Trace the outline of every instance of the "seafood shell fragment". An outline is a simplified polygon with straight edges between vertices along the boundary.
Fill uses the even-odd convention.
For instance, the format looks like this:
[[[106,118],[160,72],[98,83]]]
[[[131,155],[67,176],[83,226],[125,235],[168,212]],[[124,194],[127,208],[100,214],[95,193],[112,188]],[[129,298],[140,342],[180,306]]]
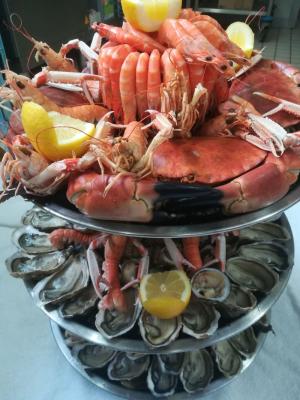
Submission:
[[[45,278],[36,284],[32,290],[32,295],[34,300],[38,306],[44,306],[48,304],[56,304],[74,297],[80,293],[85,288],[86,288],[89,282],[89,273],[85,256],[80,253],[73,257],[62,270],[50,276]]]
[[[180,317],[168,319],[160,319],[150,314],[144,310],[141,315],[139,319],[139,326],[141,335],[146,344],[147,344],[151,347],[159,347],[166,346],[177,338],[182,327],[182,321]]]
[[[55,250],[52,245],[47,234],[42,233],[36,230],[31,227],[27,227],[25,228],[19,228],[13,232],[12,237],[14,244],[23,251],[27,253],[32,255],[50,252]]]
[[[115,309],[111,310],[105,309],[100,309],[96,315],[95,325],[98,331],[105,337],[109,339],[119,336],[127,332],[132,329],[136,322],[140,314],[142,307],[139,300],[137,300],[136,295],[136,289],[127,289],[124,293],[126,300],[126,304],[128,305],[128,309],[126,312],[122,312]]]
[[[28,210],[21,220],[24,225],[30,225],[34,228],[46,232],[50,232],[55,229],[62,228],[70,228],[71,224],[65,220],[56,216],[37,207],[34,207],[30,210]]]
[[[207,337],[211,335],[216,331],[218,327],[218,323],[220,315],[216,310],[212,304],[202,302],[197,299],[192,299],[182,315],[183,332],[192,336],[198,339],[202,339]]]
[[[239,236],[240,240],[254,241],[256,242],[277,240],[284,241],[290,240],[291,236],[287,229],[281,225],[276,223],[259,223],[247,228],[240,230]]]
[[[253,355],[255,353],[257,346],[257,340],[252,327],[249,328],[243,331],[229,339],[229,341],[233,348],[238,351],[241,355],[245,357],[249,357]]]
[[[257,304],[257,300],[254,294],[249,290],[233,284],[231,284],[231,289],[229,294],[227,298],[223,302],[218,305],[222,315],[224,314],[230,318],[236,318],[242,315],[255,308]]]
[[[230,378],[238,374],[242,370],[243,364],[242,359],[240,355],[232,346],[229,341],[225,340],[217,343],[214,347],[214,351],[218,368],[223,374],[225,377]]]
[[[115,351],[106,347],[101,346],[85,342],[87,343],[77,345],[73,347],[72,352],[73,356],[86,368],[102,368],[112,360],[116,353]]]
[[[138,377],[148,370],[150,362],[150,356],[148,355],[139,358],[134,360],[130,359],[124,352],[119,352],[115,357],[110,363],[107,370],[107,374],[110,380],[130,380]]]
[[[66,249],[62,251],[58,251],[47,253],[42,253],[32,257],[26,253],[22,252],[18,252],[14,254],[5,261],[8,270],[11,275],[15,277],[22,278],[28,278],[33,279],[52,274],[62,269],[67,261],[71,254],[71,249]]]
[[[289,257],[285,247],[282,246],[273,242],[259,243],[243,245],[239,248],[239,255],[242,257],[254,259],[265,264],[274,269],[278,271],[282,271],[288,269],[290,264],[289,261]]]
[[[98,299],[99,299],[92,285],[90,285],[85,289],[73,299],[70,300],[62,304],[59,308],[58,312],[62,318],[72,318],[76,316],[81,316],[85,314],[95,306]]]
[[[172,396],[175,392],[177,386],[178,380],[178,376],[163,371],[163,370],[157,357],[153,355],[153,358],[150,369],[148,370],[147,381],[148,388],[155,397],[163,397]]]
[[[197,391],[204,390],[209,384],[213,378],[214,374],[214,365],[213,360],[210,354],[207,350],[203,349],[198,349],[191,352],[186,352],[182,370],[180,374],[180,378],[184,388],[188,393],[193,393]]]
[[[184,360],[184,353],[176,353],[172,354],[161,354],[157,355],[162,371],[172,375],[179,375],[180,372],[182,368]]]
[[[195,296],[202,299],[221,302],[225,300],[228,295],[230,291],[230,282],[226,275],[220,271],[216,269],[210,268],[204,268],[195,273],[191,281],[192,285],[192,290]]]
[[[244,287],[248,288],[249,290],[262,292],[264,293],[268,293],[272,290],[279,280],[279,276],[276,272],[269,268],[264,264],[253,260],[249,260],[243,257],[234,257],[227,260],[226,267],[226,271],[231,280],[237,284]]]

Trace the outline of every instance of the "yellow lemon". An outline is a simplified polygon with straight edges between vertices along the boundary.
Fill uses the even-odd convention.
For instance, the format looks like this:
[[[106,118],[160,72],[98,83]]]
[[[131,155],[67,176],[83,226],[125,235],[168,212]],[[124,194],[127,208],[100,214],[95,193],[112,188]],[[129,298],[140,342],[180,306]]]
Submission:
[[[142,304],[146,311],[155,316],[161,319],[169,319],[177,316],[181,314],[187,306],[189,302],[191,294],[191,286],[190,281],[187,276],[183,271],[171,270],[173,271],[159,272],[145,275],[141,281],[139,291]]]
[[[180,12],[182,5],[182,0],[123,0],[121,1],[124,14],[127,21],[135,27],[135,28],[145,32],[153,32],[158,30],[162,22],[167,18],[177,18]]]
[[[89,123],[55,112],[46,112],[44,108],[33,102],[24,102],[22,107],[21,114],[22,121],[25,132],[34,148],[51,161],[74,157],[73,156],[79,157],[84,153],[85,149],[84,143],[92,137],[95,132],[95,128],[94,124]]]
[[[241,48],[244,52],[246,57],[249,58],[251,57],[254,47],[254,33],[250,27],[246,23],[242,22],[235,22],[231,24],[227,28],[226,32],[230,40]]]

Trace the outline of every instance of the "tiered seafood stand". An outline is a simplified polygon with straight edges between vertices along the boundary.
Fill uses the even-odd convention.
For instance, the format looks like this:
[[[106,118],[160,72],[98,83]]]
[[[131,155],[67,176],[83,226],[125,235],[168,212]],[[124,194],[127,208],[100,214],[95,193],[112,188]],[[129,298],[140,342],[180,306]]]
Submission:
[[[243,215],[214,222],[175,226],[161,226],[100,221],[93,220],[55,202],[39,203],[25,214],[22,220],[24,227],[13,232],[13,241],[21,252],[7,260],[7,267],[12,275],[23,278],[26,287],[36,305],[49,317],[53,334],[59,348],[71,365],[84,377],[102,389],[125,398],[140,398],[171,397],[175,399],[198,398],[223,387],[244,372],[254,361],[263,344],[268,333],[273,331],[271,323],[271,309],[286,287],[291,273],[294,261],[294,247],[292,231],[283,211],[298,200],[300,188],[296,186],[285,198],[262,210]],[[208,269],[200,269],[191,280],[193,293],[189,306],[180,316],[171,320],[159,320],[143,311],[138,299],[138,286],[126,290],[129,301],[129,313],[99,311],[97,304],[99,300],[89,280],[88,268],[84,269],[74,278],[69,276],[71,271],[77,268],[75,263],[86,265],[85,250],[79,247],[68,247],[55,253],[46,235],[56,228],[74,228],[80,232],[98,231],[138,238],[151,252],[149,271],[157,270],[151,263],[165,263],[165,268],[172,269],[170,258],[166,251],[165,239],[172,238],[179,247],[181,238],[199,236],[209,261],[211,245],[219,233],[226,237],[226,261],[224,274],[220,272],[221,266],[213,263]],[[122,261],[121,267],[130,271],[133,262],[126,257]],[[201,275],[205,270],[217,275],[207,276],[201,281]],[[49,261],[57,253],[55,261]],[[74,261],[65,262],[72,256]],[[224,280],[219,281],[219,272]],[[164,261],[156,261],[161,256]],[[197,273],[200,279],[194,279]]]

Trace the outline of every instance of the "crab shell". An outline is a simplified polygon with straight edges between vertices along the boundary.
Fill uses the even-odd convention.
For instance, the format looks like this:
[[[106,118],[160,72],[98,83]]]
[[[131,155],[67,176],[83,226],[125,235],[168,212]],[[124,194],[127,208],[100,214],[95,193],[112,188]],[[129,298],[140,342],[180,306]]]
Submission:
[[[68,199],[85,214],[96,219],[109,219],[144,222],[177,222],[181,220],[200,218],[214,213],[233,214],[244,213],[264,207],[280,199],[288,192],[290,185],[296,181],[300,165],[300,158],[293,150],[289,149],[279,159],[239,138],[223,137],[194,137],[190,139],[174,139],[163,143],[153,153],[151,166],[152,178],[139,180],[131,174],[124,175],[116,179],[104,197],[104,190],[115,176],[103,175],[90,171],[70,179],[67,194]]]

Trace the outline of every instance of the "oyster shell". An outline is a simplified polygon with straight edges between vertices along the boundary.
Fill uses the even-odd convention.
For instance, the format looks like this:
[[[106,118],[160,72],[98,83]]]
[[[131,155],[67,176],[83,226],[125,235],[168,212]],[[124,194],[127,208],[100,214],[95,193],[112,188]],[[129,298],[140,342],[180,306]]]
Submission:
[[[269,223],[262,223],[256,224],[244,229],[240,230],[239,236],[240,240],[255,241],[261,242],[262,241],[270,241],[275,240],[286,241],[291,239],[290,234],[286,228],[279,224],[275,223]]]
[[[62,304],[59,308],[58,312],[62,318],[72,318],[76,316],[80,316],[86,313],[94,307],[99,299],[92,285],[90,285],[85,289],[73,299],[70,300]]]
[[[120,384],[128,389],[138,391],[145,391],[147,390],[146,383],[146,373],[136,378],[129,380],[122,380],[121,379]]]
[[[110,380],[130,380],[138,377],[148,370],[150,362],[150,356],[148,355],[139,358],[134,360],[130,359],[124,352],[119,352],[111,362],[108,366],[107,370],[107,374]]]
[[[288,254],[286,249],[282,246],[273,242],[261,242],[263,243],[258,243],[243,245],[240,247],[238,252],[239,256],[244,257],[248,259],[254,259],[265,264],[274,269],[278,271],[282,271],[288,269],[290,264]]]
[[[197,349],[196,351],[190,352],[185,353],[185,357],[182,370],[180,374],[180,378],[184,388],[188,393],[193,393],[197,391],[204,390],[208,385],[213,378],[214,374],[214,365],[213,360],[210,354],[207,350],[203,349]]]
[[[161,354],[157,355],[162,371],[172,375],[179,375],[180,372],[183,365],[184,359],[184,353],[176,353],[172,354]]]
[[[182,327],[182,321],[180,317],[168,319],[160,319],[150,314],[144,310],[141,315],[139,319],[139,326],[141,335],[146,344],[152,347],[159,347],[166,346],[176,339]]]
[[[257,346],[257,340],[252,327],[249,328],[243,331],[229,339],[229,342],[235,350],[237,350],[241,355],[245,357],[249,357],[253,355],[255,353]]]
[[[105,337],[109,339],[119,336],[127,332],[132,329],[136,322],[140,314],[142,307],[139,300],[136,299],[137,293],[135,289],[129,289],[124,292],[128,306],[127,312],[121,312],[117,310],[106,310],[100,309],[96,315],[95,325],[98,331]]]
[[[243,364],[242,359],[240,355],[232,346],[229,341],[225,340],[224,341],[218,342],[213,348],[216,358],[218,369],[222,372],[225,377],[230,378],[238,374],[242,370]]]
[[[255,296],[252,292],[245,288],[231,284],[231,289],[229,294],[227,298],[222,303],[218,304],[218,308],[225,316],[230,318],[234,318],[238,317],[255,308],[257,304],[257,300]]]
[[[42,253],[32,257],[26,253],[22,252],[18,252],[14,254],[5,261],[8,270],[11,275],[15,277],[22,278],[31,278],[29,279],[37,278],[51,274],[56,272],[62,269],[70,256],[72,252],[70,248],[60,251],[56,251],[48,253]]]
[[[25,228],[19,228],[13,232],[12,237],[14,244],[23,251],[29,254],[35,255],[36,254],[45,253],[55,251],[49,239],[47,234],[43,234],[29,226]]]
[[[182,315],[183,332],[192,336],[198,339],[202,339],[207,337],[213,334],[217,330],[218,326],[218,321],[221,315],[215,310],[214,306],[208,303],[205,303],[197,299],[192,299]]]
[[[127,357],[132,360],[135,360],[144,356],[148,354],[140,353],[130,352],[126,352]]]
[[[76,345],[87,343],[82,337],[75,335],[69,331],[65,330],[63,333],[64,338],[65,342],[68,347],[72,348]]]
[[[147,382],[148,388],[155,397],[163,397],[172,396],[175,392],[177,386],[178,380],[178,376],[163,371],[161,367],[160,363],[157,357],[153,355],[151,366],[149,370],[148,369]]]
[[[50,213],[45,211],[40,208],[35,206],[30,210],[28,210],[21,220],[24,225],[30,225],[34,228],[46,232],[50,232],[55,229],[60,228],[67,228],[71,227],[71,224],[65,220],[61,218],[57,217]]]
[[[85,256],[81,252],[70,259],[70,262],[61,270],[50,276],[43,279],[34,286],[32,293],[33,298],[37,306],[44,306],[48,304],[56,304],[69,299],[77,295],[88,285],[89,279],[89,273]]]
[[[266,293],[270,292],[277,283],[279,279],[278,274],[264,264],[254,260],[249,260],[243,257],[234,257],[227,260],[226,267],[226,271],[231,280],[237,284],[245,287],[253,291],[257,291],[261,292]]]
[[[75,345],[72,350],[72,355],[86,368],[102,368],[112,360],[116,353],[115,351],[106,347],[86,342],[83,344]]]
[[[225,300],[228,295],[230,291],[230,282],[226,275],[220,271],[216,269],[212,268],[204,268],[195,273],[191,281],[192,286],[192,290],[195,296],[202,299],[221,302]]]

